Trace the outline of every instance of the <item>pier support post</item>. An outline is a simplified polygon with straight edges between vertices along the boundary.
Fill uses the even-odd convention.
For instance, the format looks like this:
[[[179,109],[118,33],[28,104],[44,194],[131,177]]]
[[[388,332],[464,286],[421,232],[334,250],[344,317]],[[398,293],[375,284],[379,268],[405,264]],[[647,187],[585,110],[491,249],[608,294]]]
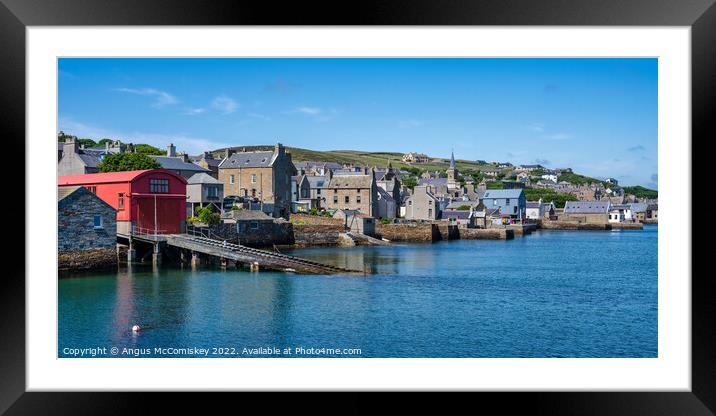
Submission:
[[[132,263],[136,261],[136,251],[133,242],[130,238],[127,253],[127,259],[128,263]]]
[[[162,256],[160,246],[157,242],[153,246],[152,261],[153,265],[157,265],[161,264]]]
[[[258,272],[259,270],[259,263],[257,262],[254,262],[250,263],[250,271],[253,272]]]
[[[191,265],[192,269],[196,269],[199,265],[200,264],[200,260],[198,255],[196,252],[192,251],[191,254]]]
[[[220,267],[225,270],[227,267],[228,261],[227,259],[222,257],[220,260]]]

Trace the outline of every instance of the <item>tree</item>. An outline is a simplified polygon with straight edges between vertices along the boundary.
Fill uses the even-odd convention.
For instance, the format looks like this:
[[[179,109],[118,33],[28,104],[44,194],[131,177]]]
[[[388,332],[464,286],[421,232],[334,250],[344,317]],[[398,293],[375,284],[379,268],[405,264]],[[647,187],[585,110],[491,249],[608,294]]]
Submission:
[[[406,178],[403,182],[404,183],[402,184],[411,189],[418,185],[416,184],[418,183],[416,179],[412,177],[408,177],[410,178]]]
[[[158,169],[162,167],[157,161],[144,154],[132,153],[119,153],[106,155],[102,161],[98,165],[99,172],[111,172],[154,169]]]
[[[166,152],[153,146],[146,144],[137,144],[134,146],[134,150],[136,153],[148,155],[164,155],[167,153]]]

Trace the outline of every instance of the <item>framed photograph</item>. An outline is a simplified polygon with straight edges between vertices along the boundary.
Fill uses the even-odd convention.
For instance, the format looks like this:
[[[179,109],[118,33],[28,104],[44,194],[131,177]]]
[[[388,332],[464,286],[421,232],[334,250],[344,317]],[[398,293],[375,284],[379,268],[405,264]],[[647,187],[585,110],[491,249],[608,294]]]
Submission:
[[[25,155],[24,230],[8,210],[9,236],[25,235],[25,263],[8,277],[3,293],[2,354],[1,410],[13,414],[75,409],[90,402],[95,412],[116,411],[112,395],[94,396],[91,402],[72,392],[214,391],[409,391],[532,392],[533,411],[566,414],[712,414],[715,407],[713,312],[706,278],[692,273],[691,139],[710,135],[714,93],[716,7],[709,1],[684,5],[670,3],[535,4],[441,6],[417,2],[409,10],[383,4],[380,14],[357,14],[349,20],[311,17],[307,26],[291,26],[297,16],[285,9],[278,27],[260,7],[187,4],[173,12],[149,1],[143,13],[129,13],[129,5],[99,5],[82,14],[82,2],[2,2],[4,119],[11,155]],[[504,395],[485,395],[504,406]]]

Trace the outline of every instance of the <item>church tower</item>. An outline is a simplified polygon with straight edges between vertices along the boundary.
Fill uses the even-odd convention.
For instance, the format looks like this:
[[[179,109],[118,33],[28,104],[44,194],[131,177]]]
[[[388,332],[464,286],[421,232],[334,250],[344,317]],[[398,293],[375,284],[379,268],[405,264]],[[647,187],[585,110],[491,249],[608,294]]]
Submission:
[[[450,166],[447,172],[447,185],[448,189],[457,189],[459,186],[458,181],[458,171],[456,167],[454,156],[454,152],[451,152],[451,157]]]

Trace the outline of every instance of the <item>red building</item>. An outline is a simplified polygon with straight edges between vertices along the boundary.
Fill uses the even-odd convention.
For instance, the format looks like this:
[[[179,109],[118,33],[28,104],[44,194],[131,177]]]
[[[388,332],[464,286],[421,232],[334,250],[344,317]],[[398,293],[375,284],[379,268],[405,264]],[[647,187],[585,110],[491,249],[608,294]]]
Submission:
[[[117,234],[129,234],[133,226],[136,231],[144,233],[183,233],[186,217],[186,187],[187,181],[182,177],[168,170],[157,169],[155,170],[146,170],[89,174],[69,176],[59,176],[58,181],[58,186],[83,186],[95,194],[117,210]]]

